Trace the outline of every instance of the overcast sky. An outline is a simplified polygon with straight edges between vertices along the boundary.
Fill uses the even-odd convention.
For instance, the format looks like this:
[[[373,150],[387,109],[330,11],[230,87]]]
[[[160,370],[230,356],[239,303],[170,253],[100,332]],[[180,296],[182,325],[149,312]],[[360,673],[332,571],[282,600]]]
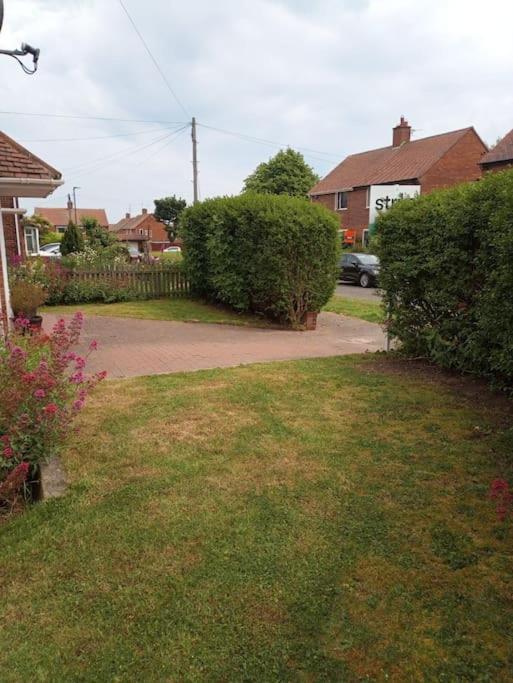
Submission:
[[[168,194],[179,194],[190,200],[192,195],[190,130],[174,133],[192,115],[206,125],[307,150],[304,157],[323,176],[347,154],[391,144],[392,127],[404,113],[420,137],[473,125],[488,144],[513,127],[513,4],[508,0],[305,0],[230,0],[175,2],[168,0],[123,0],[187,113],[179,106],[163,82],[117,0],[5,0],[5,16],[0,48],[14,48],[24,41],[41,48],[40,71],[33,77],[25,76],[13,60],[0,56],[0,110],[8,111],[139,119],[145,123],[38,117],[0,114],[0,128],[60,170],[67,184],[42,204],[64,206],[73,185],[79,186],[78,206],[106,208],[111,222],[119,220],[126,211],[153,207],[153,199]],[[279,148],[199,127],[200,196],[238,193],[246,176]]]

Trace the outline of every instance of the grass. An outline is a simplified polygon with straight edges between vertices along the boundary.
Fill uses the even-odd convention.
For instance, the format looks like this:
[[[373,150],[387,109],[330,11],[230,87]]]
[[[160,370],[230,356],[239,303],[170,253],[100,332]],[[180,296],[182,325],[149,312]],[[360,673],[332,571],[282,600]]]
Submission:
[[[426,376],[412,377],[366,357],[346,357],[241,367],[233,369],[107,382],[98,388],[80,419],[80,432],[71,438],[64,459],[73,484],[65,498],[34,506],[28,513],[0,525],[2,599],[0,603],[0,670],[7,681],[377,681],[508,681],[513,667],[511,586],[513,581],[512,526],[498,524],[487,491],[492,478],[501,475],[511,478],[512,431],[504,431],[501,411],[487,402],[486,391],[471,399],[458,387],[443,386]]]
[[[374,323],[380,323],[384,322],[384,316],[382,307],[379,300],[373,301],[369,301],[361,299],[353,299],[338,295],[334,295],[322,310],[326,311],[362,319]]]
[[[239,314],[231,310],[209,304],[196,300],[184,298],[164,298],[160,299],[115,303],[109,304],[87,304],[43,307],[41,314],[48,313],[60,315],[67,315],[79,310],[86,315],[99,316],[107,316],[153,320],[164,320],[226,324],[242,326],[267,327],[271,325],[268,321],[258,316]]]
[[[140,319],[214,323],[246,326],[267,327],[273,326],[272,323],[261,317],[248,314],[239,314],[227,308],[218,307],[201,301],[183,298],[169,299],[161,299],[115,303],[109,304],[89,304],[54,306],[47,306],[42,309],[40,313],[53,313],[58,315],[71,314],[75,311],[80,310],[86,315],[119,317]],[[379,302],[351,299],[334,295],[323,310],[352,317],[360,318],[367,321],[377,323],[383,322],[383,313]]]

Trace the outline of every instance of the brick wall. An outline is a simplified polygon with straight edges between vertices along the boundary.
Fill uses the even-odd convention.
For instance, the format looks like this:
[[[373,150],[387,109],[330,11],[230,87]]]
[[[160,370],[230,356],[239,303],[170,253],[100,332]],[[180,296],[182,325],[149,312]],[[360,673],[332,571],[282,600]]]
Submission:
[[[474,130],[470,130],[436,163],[429,170],[420,180],[422,188],[422,193],[427,193],[437,189],[450,187],[459,183],[478,180],[482,175],[479,163],[481,157],[488,150]]]
[[[483,174],[490,172],[499,172],[505,170],[511,170],[513,167],[513,160],[508,160],[510,161],[505,161],[497,162],[489,164],[483,164],[482,169]]]

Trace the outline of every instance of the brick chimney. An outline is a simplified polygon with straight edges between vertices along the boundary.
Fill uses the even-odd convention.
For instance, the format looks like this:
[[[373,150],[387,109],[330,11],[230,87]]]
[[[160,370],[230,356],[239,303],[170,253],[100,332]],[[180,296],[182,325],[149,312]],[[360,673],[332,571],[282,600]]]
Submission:
[[[148,209],[144,208],[142,210],[142,215],[147,215],[147,210]]]
[[[131,215],[128,211],[125,215],[126,220],[127,219],[130,219],[131,217]]]
[[[411,137],[411,127],[405,119],[404,116],[401,116],[400,123],[393,128],[393,147],[397,147],[401,146],[404,142],[409,142]]]

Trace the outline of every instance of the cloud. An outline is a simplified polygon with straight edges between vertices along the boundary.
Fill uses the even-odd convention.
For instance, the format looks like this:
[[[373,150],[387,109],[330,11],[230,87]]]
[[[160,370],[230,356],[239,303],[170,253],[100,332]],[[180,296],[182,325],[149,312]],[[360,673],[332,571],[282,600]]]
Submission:
[[[307,158],[321,176],[348,153],[390,144],[391,128],[404,113],[421,136],[471,125],[490,143],[511,128],[513,96],[510,85],[513,45],[509,37],[513,8],[507,0],[489,0],[488,4],[459,0],[317,0],[221,0],[217,2],[171,3],[166,0],[124,1],[181,101],[200,123],[294,146],[328,152],[329,157],[311,152]],[[43,49],[38,75],[27,78],[12,60],[0,57],[0,80],[3,110],[100,116],[179,122],[186,116],[166,88],[116,0],[16,0],[5,0],[6,14],[0,45],[14,47],[24,40]],[[114,222],[131,206],[134,212],[163,194],[176,193],[192,199],[189,131],[162,140],[165,124],[109,122],[0,115],[0,127],[63,172],[68,185],[46,201],[51,205],[64,204],[67,191],[78,184],[81,206],[104,206]],[[278,148],[250,142],[199,126],[200,181],[202,196],[238,192],[244,179],[259,162],[269,157]],[[36,142],[43,139],[100,137],[119,134],[111,139],[66,142]]]

